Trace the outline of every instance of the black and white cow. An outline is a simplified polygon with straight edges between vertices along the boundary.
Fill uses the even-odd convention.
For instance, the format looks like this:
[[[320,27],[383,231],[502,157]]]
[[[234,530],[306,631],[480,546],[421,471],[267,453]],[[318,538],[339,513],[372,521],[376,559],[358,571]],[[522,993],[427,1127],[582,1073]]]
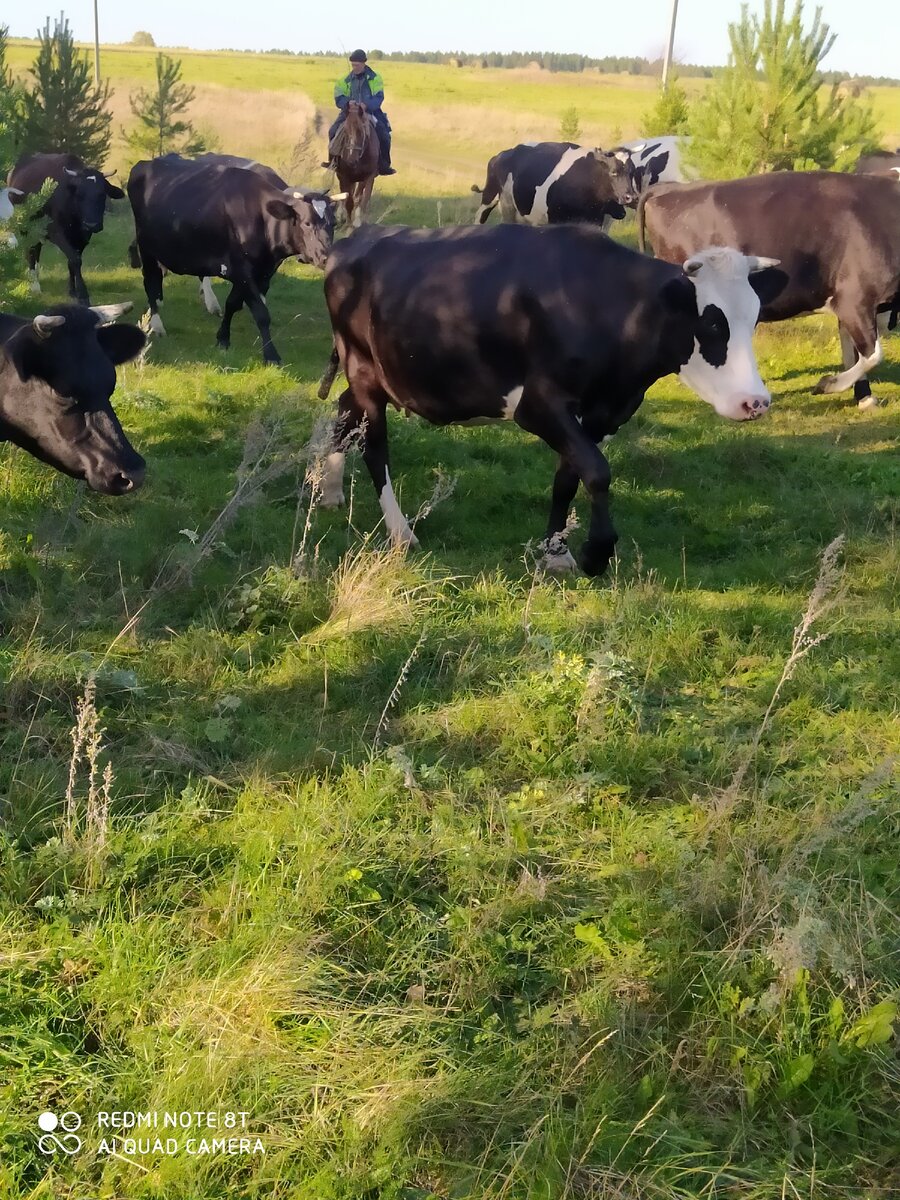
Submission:
[[[82,256],[94,233],[102,232],[107,199],[124,199],[124,192],[97,168],[86,165],[79,156],[68,154],[31,154],[20,159],[10,172],[8,193],[14,204],[21,202],[24,196],[40,191],[47,178],[58,184],[41,211],[48,217],[47,240],[58,247],[67,259],[69,275],[69,294],[72,299],[85,304],[89,304],[89,296],[82,274]],[[40,292],[38,273],[41,246],[40,242],[29,249],[28,259],[33,291]]]
[[[117,496],[141,487],[145,472],[145,462],[130,444],[109,401],[116,386],[116,366],[134,358],[145,344],[145,336],[136,326],[111,323],[131,307],[130,303],[91,307],[57,305],[33,319],[0,313],[0,441],[9,441],[63,473],[85,481],[92,490]]]
[[[900,301],[900,189],[892,176],[819,172],[781,172],[722,182],[660,185],[641,198],[638,215],[640,248],[648,239],[656,256],[674,264],[712,240],[745,251],[761,252],[778,258],[782,266],[770,276],[773,293],[763,304],[760,320],[778,321],[823,308],[833,313],[839,321],[844,372],[823,377],[814,390],[819,393],[836,393],[852,387],[861,409],[876,405],[866,375],[882,361],[881,331],[896,326]]]
[[[694,176],[686,169],[683,159],[683,148],[688,139],[675,136],[665,136],[622,144],[611,151],[623,164],[630,165],[633,174],[634,192],[639,196],[660,182],[682,182]]]
[[[750,274],[774,264],[722,248],[703,250],[676,267],[637,254],[585,223],[537,229],[510,225],[433,230],[369,227],[334,245],[326,271],[325,292],[336,346],[318,394],[326,396],[340,363],[347,378],[321,496],[325,505],[341,504],[344,439],[362,433],[364,454],[392,540],[415,545],[415,537],[394,496],[388,462],[386,410],[389,403],[438,425],[485,419],[508,419],[545,441],[559,456],[546,535],[549,568],[568,569],[575,565],[565,545],[565,521],[580,480],[590,495],[593,515],[580,563],[589,575],[604,572],[617,539],[608,511],[609,465],[597,445],[631,418],[653,381],[674,372],[722,416],[745,421],[765,414],[771,400],[756,366],[751,340],[760,305]]]
[[[626,205],[635,203],[637,198],[633,191],[630,167],[614,155],[568,142],[521,143],[496,155],[489,161],[484,188],[473,184],[472,191],[481,194],[481,204],[475,216],[475,224],[484,224],[498,203],[503,222],[519,222],[534,226],[583,221],[607,225],[611,219],[624,219]]]
[[[246,303],[259,329],[265,363],[281,362],[270,336],[270,319],[265,298],[279,264],[291,256],[324,268],[334,229],[334,201],[324,193],[282,190],[254,171],[213,162],[195,162],[172,155],[135,164],[126,186],[135,217],[135,243],[150,308],[152,331],[166,333],[157,310],[162,301],[163,268],[176,274],[223,278],[232,285],[217,336],[219,347],[228,348],[233,315]]]

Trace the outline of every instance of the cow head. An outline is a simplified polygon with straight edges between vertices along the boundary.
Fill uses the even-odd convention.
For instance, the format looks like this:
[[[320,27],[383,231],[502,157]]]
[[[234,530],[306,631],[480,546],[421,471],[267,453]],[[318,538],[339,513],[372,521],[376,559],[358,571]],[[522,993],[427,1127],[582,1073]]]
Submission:
[[[607,168],[614,197],[617,203],[626,207],[635,207],[638,199],[638,192],[635,180],[635,167],[632,158],[627,154],[623,159],[617,152],[604,152],[598,148],[594,152],[595,158]]]
[[[686,338],[681,353],[680,379],[721,415],[736,420],[754,419],[768,411],[771,398],[760,377],[752,342],[754,329],[759,315],[760,299],[753,287],[752,274],[778,265],[778,260],[745,255],[731,248],[714,247],[695,254],[683,264],[683,276],[668,281],[663,290],[663,298],[670,307],[689,317],[691,339]]]
[[[303,191],[288,187],[282,194],[283,198],[269,200],[266,205],[267,213],[280,222],[286,222],[288,227],[285,238],[290,254],[296,255],[301,262],[309,263],[323,270],[333,241],[335,218],[335,200],[345,199],[344,194],[331,196],[326,193]]]
[[[112,324],[131,304],[87,308],[69,305],[55,306],[30,322],[22,320],[0,345],[0,438],[11,441],[59,471],[85,481],[95,491],[115,495],[138,489],[143,481],[146,464],[127,439],[109,400],[116,385],[116,366],[137,356],[146,339],[136,326]],[[4,370],[3,354],[13,370]]]
[[[67,167],[59,186],[68,216],[79,226],[85,235],[89,236],[102,230],[107,198],[121,199],[125,196],[122,189],[110,183],[108,177],[98,170],[90,167],[75,169]]]

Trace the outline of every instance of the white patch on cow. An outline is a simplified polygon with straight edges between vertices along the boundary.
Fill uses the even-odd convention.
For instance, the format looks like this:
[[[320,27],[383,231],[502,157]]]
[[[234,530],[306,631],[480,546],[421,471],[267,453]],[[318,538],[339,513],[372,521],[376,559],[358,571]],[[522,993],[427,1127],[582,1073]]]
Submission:
[[[41,287],[39,279],[39,268],[36,266],[28,270],[29,287],[32,294],[41,294]]]
[[[149,328],[151,332],[158,336],[166,336],[166,331],[162,321],[158,313],[155,313],[150,316],[149,324]]]
[[[544,181],[536,190],[533,204],[529,213],[523,215],[525,221],[531,225],[546,225],[548,221],[548,193],[551,186],[565,175],[575,162],[593,153],[592,148],[576,147],[564,152],[553,169]]]
[[[900,181],[900,167],[895,167],[890,169],[897,175],[898,181],[899,183]]]
[[[12,217],[14,210],[9,194],[9,189],[5,187],[0,189],[0,220],[7,220]]]
[[[761,415],[770,407],[770,394],[761,380],[753,347],[753,335],[760,308],[760,301],[749,282],[750,268],[761,269],[778,261],[770,259],[751,259],[732,248],[712,247],[695,255],[685,263],[685,270],[697,293],[696,302],[700,315],[710,304],[718,307],[728,320],[729,332],[725,361],[721,366],[714,366],[703,357],[698,340],[694,340],[694,352],[680,373],[681,380],[721,415],[738,421]]]
[[[691,139],[681,136],[664,136],[657,138],[627,143],[623,143],[623,148],[629,152],[636,165],[648,165],[654,158],[668,153],[668,159],[656,182],[683,182],[696,178],[696,171],[685,165],[682,159],[682,149]]]
[[[501,187],[499,197],[501,220],[505,223],[516,223],[519,216],[513,194],[514,179],[510,171]]]
[[[320,219],[324,219],[327,209],[327,201],[320,199],[312,199],[312,206]]]
[[[325,458],[322,468],[322,474],[319,486],[319,506],[326,509],[337,508],[343,506],[345,501],[343,486],[345,455],[343,451],[333,451]]]
[[[537,141],[530,140],[532,141],[526,141],[520,144],[533,148],[539,144]]]
[[[227,277],[228,271],[228,265],[223,262],[220,266],[220,276],[224,278]]]
[[[503,398],[503,417],[508,420],[514,419],[515,413],[522,398],[524,388],[520,385],[510,390]]]
[[[883,359],[883,351],[880,338],[876,338],[875,348],[870,356],[858,356],[855,364],[839,374],[825,377],[820,381],[816,388],[817,393],[831,394],[849,389],[860,379],[878,366]]]
[[[389,472],[385,467],[386,482],[380,494],[379,499],[385,522],[391,541],[396,545],[417,546],[418,542],[398,504],[392,488]]]
[[[222,309],[213,289],[210,277],[202,277],[200,285],[200,294],[207,312],[213,315],[222,315]]]
[[[90,181],[92,182],[96,182],[96,175],[89,175],[85,178]]]

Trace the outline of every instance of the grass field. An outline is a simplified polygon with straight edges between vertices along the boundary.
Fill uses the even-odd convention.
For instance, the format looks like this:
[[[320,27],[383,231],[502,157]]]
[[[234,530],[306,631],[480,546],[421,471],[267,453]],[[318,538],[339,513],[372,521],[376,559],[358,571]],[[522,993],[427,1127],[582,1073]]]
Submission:
[[[191,279],[166,279],[166,337],[120,375],[117,412],[149,464],[146,488],[132,499],[99,498],[11,448],[0,449],[0,799],[0,1114],[0,1195],[31,1200],[522,1200],[887,1197],[900,1188],[897,1034],[900,793],[897,635],[900,391],[896,338],[874,383],[882,407],[861,415],[848,397],[812,397],[811,385],[840,359],[834,322],[817,317],[759,331],[757,356],[775,397],[771,415],[749,427],[724,422],[672,379],[662,381],[609,448],[620,559],[603,582],[536,576],[530,546],[544,529],[552,455],[515,428],[438,429],[392,418],[392,464],[408,512],[434,504],[417,526],[422,550],[404,560],[385,548],[366,471],[354,459],[350,511],[322,512],[303,483],[331,406],[314,398],[330,344],[318,275],[291,264],[269,293],[283,369],[262,368],[246,313],[236,318],[232,351],[221,355]],[[231,1156],[99,1148],[98,1111],[242,1111],[265,1153]],[[474,198],[419,167],[375,203],[395,221],[464,220]],[[124,267],[130,221],[120,207],[85,257],[94,302],[143,301],[138,275]],[[79,1112],[84,1146],[73,1157],[38,1153],[38,1113]],[[513,116],[521,86],[550,123],[569,99],[514,76],[501,81]],[[219,83],[250,90],[261,81],[241,59],[193,55]],[[272,92],[290,87],[291,70],[331,75],[329,64],[255,60]],[[397,68],[396,97],[412,107],[430,69]],[[63,298],[62,258],[47,250],[44,303]],[[462,107],[475,101],[466,74],[457,70]],[[72,753],[78,711],[86,749]]]

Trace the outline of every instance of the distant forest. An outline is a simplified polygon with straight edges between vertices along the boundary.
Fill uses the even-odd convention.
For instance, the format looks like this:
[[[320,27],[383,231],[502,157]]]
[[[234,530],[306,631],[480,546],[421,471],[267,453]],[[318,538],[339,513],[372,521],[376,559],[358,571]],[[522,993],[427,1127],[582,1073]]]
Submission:
[[[488,52],[475,54],[449,51],[427,51],[389,52],[373,49],[367,52],[370,59],[378,61],[398,61],[492,68],[521,68],[536,65],[550,72],[569,72],[578,73],[591,70],[606,74],[622,73],[637,76],[660,77],[663,61],[637,56],[612,55],[597,59],[576,53],[524,52]],[[676,73],[682,77],[713,78],[721,68],[694,64],[676,63]],[[272,49],[261,53],[298,56],[307,58],[344,57],[343,51],[294,51],[287,49]],[[851,77],[864,86],[899,86],[900,80],[882,76],[857,75]],[[839,83],[850,77],[848,72],[835,70],[821,72],[822,82],[830,84]]]

